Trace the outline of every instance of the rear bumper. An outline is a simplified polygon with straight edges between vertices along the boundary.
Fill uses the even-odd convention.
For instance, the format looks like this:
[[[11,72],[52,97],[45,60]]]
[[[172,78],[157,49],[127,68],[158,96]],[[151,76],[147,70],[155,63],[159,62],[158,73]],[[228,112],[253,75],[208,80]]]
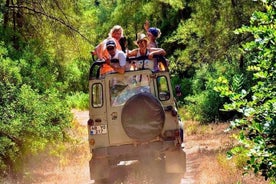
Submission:
[[[157,141],[155,142],[146,143],[140,144],[129,144],[116,146],[112,146],[101,148],[93,149],[92,154],[94,159],[100,158],[104,158],[109,159],[107,158],[122,157],[132,157],[135,159],[136,157],[140,157],[140,155],[149,154],[160,154],[166,152],[164,151],[180,149],[179,145],[175,145],[175,141]]]
[[[174,141],[168,141],[164,142],[160,141],[156,141],[158,142],[153,142],[146,144],[133,145],[133,144],[105,147],[107,148],[100,148],[93,150],[92,157],[89,163],[90,169],[90,174],[91,178],[103,178],[108,177],[108,173],[110,168],[114,168],[118,166],[120,162],[125,161],[136,161],[140,163],[150,163],[154,162],[160,164],[164,166],[164,171],[168,173],[184,173],[186,168],[186,154],[177,143],[177,146]]]

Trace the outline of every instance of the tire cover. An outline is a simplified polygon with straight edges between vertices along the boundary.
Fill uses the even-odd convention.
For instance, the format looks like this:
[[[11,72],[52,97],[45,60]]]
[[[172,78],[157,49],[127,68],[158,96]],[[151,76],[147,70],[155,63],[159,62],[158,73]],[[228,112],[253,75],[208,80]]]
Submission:
[[[122,114],[121,118],[123,127],[126,133],[130,138],[142,141],[150,140],[158,136],[161,132],[163,128],[165,120],[165,113],[161,104],[152,94],[148,93],[139,93],[130,98],[125,104],[122,110]]]

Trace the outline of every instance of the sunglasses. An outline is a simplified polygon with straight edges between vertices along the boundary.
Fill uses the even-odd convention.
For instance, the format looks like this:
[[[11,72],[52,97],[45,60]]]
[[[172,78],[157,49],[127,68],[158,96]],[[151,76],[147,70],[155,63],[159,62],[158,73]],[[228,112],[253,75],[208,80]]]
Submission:
[[[114,47],[107,47],[107,50],[110,51],[114,50]]]
[[[146,40],[142,40],[137,42],[138,45],[144,43],[142,42]]]

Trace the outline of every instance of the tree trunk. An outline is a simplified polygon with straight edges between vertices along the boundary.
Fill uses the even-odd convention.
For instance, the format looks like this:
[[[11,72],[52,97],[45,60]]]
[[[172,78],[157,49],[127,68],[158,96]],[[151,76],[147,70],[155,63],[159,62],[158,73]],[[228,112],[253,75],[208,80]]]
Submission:
[[[24,13],[22,8],[19,8],[22,7],[24,4],[24,0],[18,0],[17,3],[17,7],[20,7],[17,9],[16,15],[16,19],[17,29],[19,30],[23,27],[24,23]]]
[[[4,29],[6,29],[9,21],[9,8],[8,8],[10,4],[10,0],[6,0],[5,9],[4,7],[3,14],[3,25]]]

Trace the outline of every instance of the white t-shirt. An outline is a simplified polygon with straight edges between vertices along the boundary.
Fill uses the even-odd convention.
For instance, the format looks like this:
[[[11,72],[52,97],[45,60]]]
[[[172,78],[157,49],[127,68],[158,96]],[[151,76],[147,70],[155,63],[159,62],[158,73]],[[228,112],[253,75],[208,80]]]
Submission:
[[[122,67],[126,66],[126,55],[123,51],[119,50],[116,50],[116,52],[114,56],[110,58],[111,62],[110,66],[111,65],[115,67]]]

